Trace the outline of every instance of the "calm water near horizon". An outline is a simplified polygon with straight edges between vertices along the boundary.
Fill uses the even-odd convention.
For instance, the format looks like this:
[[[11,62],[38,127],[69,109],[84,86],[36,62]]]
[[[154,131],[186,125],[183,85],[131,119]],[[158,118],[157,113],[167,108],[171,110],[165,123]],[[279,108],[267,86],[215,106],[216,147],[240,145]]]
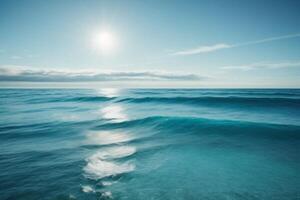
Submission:
[[[73,199],[116,199],[169,200],[198,199],[217,200],[272,199],[285,200],[300,199],[300,89],[97,89],[0,89],[0,200]]]

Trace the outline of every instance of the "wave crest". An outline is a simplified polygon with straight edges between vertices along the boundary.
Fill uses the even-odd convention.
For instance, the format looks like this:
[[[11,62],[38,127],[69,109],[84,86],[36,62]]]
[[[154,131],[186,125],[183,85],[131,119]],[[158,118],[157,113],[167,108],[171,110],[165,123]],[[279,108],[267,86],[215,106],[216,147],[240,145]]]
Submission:
[[[135,165],[132,163],[128,162],[120,164],[108,161],[102,160],[96,157],[92,157],[94,158],[90,158],[87,165],[83,169],[86,174],[87,177],[94,180],[98,180],[103,178],[106,177],[114,176],[120,174],[127,173],[135,170]]]
[[[216,106],[220,105],[233,106],[239,105],[256,106],[292,106],[300,106],[300,99],[296,98],[284,98],[278,97],[274,98],[266,97],[243,97],[229,96],[224,97],[152,97],[130,98],[126,98],[118,100],[118,102],[135,103],[165,103],[182,104],[205,105],[209,105]]]

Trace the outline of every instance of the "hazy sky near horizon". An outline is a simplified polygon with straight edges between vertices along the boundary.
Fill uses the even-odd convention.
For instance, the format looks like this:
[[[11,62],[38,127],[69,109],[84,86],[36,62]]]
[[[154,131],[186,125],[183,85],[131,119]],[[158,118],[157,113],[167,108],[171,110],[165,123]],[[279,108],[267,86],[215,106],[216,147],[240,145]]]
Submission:
[[[0,86],[63,86],[99,85],[106,87],[286,87],[300,87],[300,0],[283,0],[274,1],[264,0],[198,0],[194,1],[156,0],[130,0],[126,1],[76,0],[0,0]],[[94,40],[95,34],[108,33],[108,42],[114,42],[114,49],[107,53],[108,47],[101,51],[94,46],[98,44]]]

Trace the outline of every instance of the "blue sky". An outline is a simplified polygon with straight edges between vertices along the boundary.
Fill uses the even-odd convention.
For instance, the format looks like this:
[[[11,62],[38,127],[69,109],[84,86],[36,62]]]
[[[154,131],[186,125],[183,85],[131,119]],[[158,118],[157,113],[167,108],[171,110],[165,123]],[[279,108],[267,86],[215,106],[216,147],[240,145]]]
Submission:
[[[59,0],[42,1],[38,0],[0,0],[0,87],[12,87],[25,86],[32,87],[55,86],[64,87],[68,86],[127,87],[283,87],[300,87],[300,1],[280,0],[276,1],[254,0],[250,1],[210,0],[184,1],[166,0],[162,1],[148,0],[141,1]],[[117,46],[113,52],[108,54],[95,50],[91,41],[94,34],[102,31],[108,31],[112,33],[117,42]]]

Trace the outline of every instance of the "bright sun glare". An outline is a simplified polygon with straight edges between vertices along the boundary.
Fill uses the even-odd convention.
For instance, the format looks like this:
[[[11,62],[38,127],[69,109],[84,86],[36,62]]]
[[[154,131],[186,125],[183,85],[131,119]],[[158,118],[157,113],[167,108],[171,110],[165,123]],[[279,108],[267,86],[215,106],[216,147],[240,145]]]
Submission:
[[[117,46],[117,40],[116,36],[112,32],[105,30],[106,31],[101,31],[94,34],[92,40],[92,44],[95,50],[99,51],[104,54],[111,53],[116,50]]]

